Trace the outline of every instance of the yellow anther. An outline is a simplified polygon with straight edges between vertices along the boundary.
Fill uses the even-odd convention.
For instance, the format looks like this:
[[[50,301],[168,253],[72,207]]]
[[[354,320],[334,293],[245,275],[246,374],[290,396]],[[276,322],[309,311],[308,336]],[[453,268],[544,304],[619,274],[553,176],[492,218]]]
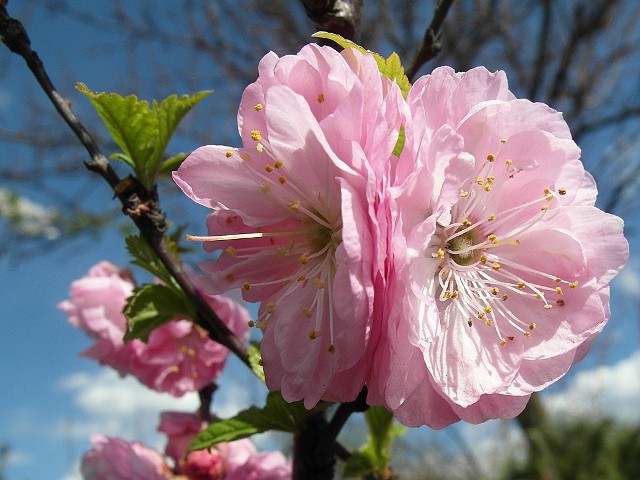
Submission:
[[[554,281],[556,283],[561,283],[562,281],[563,280],[559,278],[555,278]]]
[[[443,259],[445,258],[445,254],[444,250],[440,248],[437,252],[437,257],[441,259]]]
[[[247,323],[247,324],[249,328],[253,328],[255,326],[255,322],[253,320],[249,320]]]
[[[286,179],[284,176],[280,176],[278,180],[279,182],[279,183],[283,184],[286,183],[287,180]]]
[[[329,344],[327,347],[327,351],[331,354],[334,354],[336,352],[336,348],[335,347],[333,344]]]
[[[565,195],[567,193],[566,189],[562,188],[558,189],[558,194],[561,195]]]
[[[312,317],[312,313],[310,309],[306,308],[303,308],[302,311],[303,315],[308,318],[310,318]]]
[[[257,111],[261,111],[263,109],[263,105],[259,103],[255,105],[254,108]]]
[[[486,256],[482,255],[480,258],[480,262],[482,265],[486,265],[487,261],[487,260]]]
[[[561,299],[557,299],[559,300],[556,300],[556,304],[559,306],[563,306],[565,305],[565,301]]]
[[[471,225],[472,224],[470,220],[468,219],[466,219],[462,222],[463,226],[467,227]]]
[[[492,267],[495,270],[499,270],[501,267],[501,265],[497,262],[493,262]]]
[[[569,283],[569,287],[572,288],[577,288],[578,285],[578,281],[574,281],[574,282]]]
[[[522,334],[526,337],[531,337],[531,332],[525,332]]]
[[[273,314],[276,308],[276,303],[274,302],[268,302],[265,307],[265,312],[266,310],[267,314]]]
[[[488,184],[484,186],[484,191],[489,192],[493,189],[492,188],[490,184]]]
[[[489,319],[488,318],[485,322],[485,325],[488,326],[492,326],[492,321]]]
[[[317,330],[311,330],[308,335],[309,337],[309,339],[313,340],[321,336],[321,332]]]
[[[256,146],[256,150],[260,153],[262,153],[264,150],[264,146],[262,144],[258,143]]]
[[[173,373],[178,373],[180,370],[178,366],[176,365],[175,365],[171,367],[170,370]]]
[[[555,290],[558,295],[563,295],[563,292],[561,287],[556,287]]]
[[[487,155],[487,159],[490,163],[491,162],[495,161],[495,157],[496,158],[494,154],[489,154]]]
[[[482,319],[486,317],[486,316],[485,312],[479,312],[478,311],[477,316],[478,319]]]
[[[548,310],[552,309],[552,305],[548,304],[545,304],[544,307],[544,309]]]
[[[305,265],[309,262],[309,259],[307,255],[305,254],[304,254],[300,256],[299,261],[300,264]]]
[[[484,179],[480,177],[479,176],[476,180],[476,183],[481,186],[484,185]]]
[[[508,299],[508,295],[506,294],[504,294],[501,298],[502,301],[506,301]]]
[[[250,289],[251,285],[250,282],[246,281],[244,283],[243,281],[242,287],[245,291]]]
[[[507,341],[506,338],[502,338],[500,344],[501,342],[501,346],[506,346]]]
[[[547,211],[549,207],[548,205],[543,205],[540,210],[543,211]]]
[[[259,130],[250,130],[251,138],[255,141],[261,141],[262,139],[261,135]]]
[[[452,292],[451,297],[453,299],[457,299],[459,296],[459,292],[456,290]]]
[[[542,298],[543,297],[539,294],[536,294],[535,297],[537,300],[541,300]]]
[[[227,151],[226,153],[225,151],[225,156],[228,158],[230,158],[233,154],[235,152],[231,151]]]
[[[269,183],[265,182],[261,185],[260,189],[263,193],[267,193],[270,192],[271,189],[271,185]]]
[[[487,238],[491,243],[496,244],[497,242],[497,236],[494,234],[489,234]]]
[[[304,275],[300,275],[297,279],[297,281],[302,282],[306,280],[306,276],[303,274]]]
[[[325,99],[323,94],[319,94],[317,97],[318,104],[319,103],[323,103]]]
[[[227,255],[231,257],[235,257],[237,254],[235,247],[229,246],[224,251]]]
[[[251,159],[250,155],[246,152],[241,152],[240,155],[241,159],[245,161],[249,161]]]
[[[473,321],[470,317],[467,322],[468,326],[471,327],[473,326]]]
[[[530,323],[529,328],[531,330],[535,329],[537,325],[535,322],[531,322],[533,323]]]
[[[316,277],[312,279],[312,283],[314,287],[318,289],[322,289],[325,288],[325,283],[320,279]]]
[[[496,216],[495,214],[491,214],[488,218],[487,220],[490,222],[495,220]]]
[[[460,198],[461,197],[463,198],[468,196],[469,194],[469,192],[464,190],[462,190],[460,194]]]
[[[292,200],[288,205],[291,210],[297,213],[301,204],[300,201],[296,200]]]
[[[267,164],[267,165],[264,166],[264,170],[269,173],[273,172],[273,170],[274,170],[272,166]]]
[[[279,160],[275,160],[274,165],[275,168],[281,168],[283,164],[283,162],[282,161],[278,159]]]
[[[485,312],[488,313],[492,313],[493,310],[492,309],[490,306],[486,306],[484,309]]]
[[[505,166],[511,166],[513,163],[514,162],[510,159],[507,159],[504,163]]]
[[[520,245],[521,243],[522,242],[518,239],[515,239],[514,242],[515,245]]]
[[[517,288],[522,290],[523,289],[525,288],[526,284],[523,282],[518,282],[517,284]]]
[[[232,282],[235,280],[234,274],[230,273],[225,276],[225,277],[227,281]]]
[[[487,178],[487,182],[491,185],[493,185],[495,181],[495,177],[493,176],[488,176]]]
[[[494,295],[498,295],[499,291],[499,288],[495,287],[494,286],[491,290],[491,293]]]
[[[508,140],[509,139],[504,138],[500,139],[500,142],[503,143],[503,144],[508,142]]]

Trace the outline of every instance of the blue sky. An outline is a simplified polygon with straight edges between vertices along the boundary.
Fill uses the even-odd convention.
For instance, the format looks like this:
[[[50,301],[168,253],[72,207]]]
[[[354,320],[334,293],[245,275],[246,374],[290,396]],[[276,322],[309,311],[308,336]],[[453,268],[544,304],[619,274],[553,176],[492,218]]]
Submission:
[[[25,259],[0,258],[0,317],[3,329],[0,338],[0,383],[0,442],[9,442],[11,449],[7,471],[7,480],[69,480],[77,478],[73,472],[92,432],[142,440],[161,448],[162,440],[155,432],[158,411],[168,409],[193,410],[198,402],[192,395],[178,400],[146,390],[131,379],[123,381],[110,371],[77,356],[89,343],[83,334],[68,325],[65,316],[56,309],[56,304],[67,297],[69,285],[101,259],[124,265],[128,262],[121,235],[108,233],[101,238],[70,248]],[[640,326],[636,312],[640,299],[640,262],[632,256],[629,266],[614,284],[612,306],[613,315],[605,333],[595,342],[593,352],[564,379],[547,392],[548,403],[554,412],[575,412],[577,404],[591,414],[614,413],[620,420],[640,422],[636,405],[640,397]],[[126,62],[126,55],[112,34],[97,35],[96,31],[61,16],[50,16],[45,9],[10,1],[10,11],[20,18],[29,18],[27,24],[34,48],[51,69],[55,84],[76,102],[83,101],[70,84],[61,83],[60,78],[69,78],[86,83],[94,90],[118,90],[122,80],[117,73],[118,62]],[[3,50],[0,54],[0,66],[7,69],[0,79],[0,122],[15,129],[14,113],[24,107],[25,97],[42,95],[20,59]],[[229,372],[223,379],[214,406],[219,414],[226,415],[261,400],[263,390],[237,362],[232,362]],[[492,440],[499,423],[493,422],[479,427],[461,426],[454,427],[481,459],[483,451],[492,451]],[[431,432],[422,429],[409,434],[417,441],[450,441],[453,431]],[[94,202],[111,202],[111,195],[106,187],[97,187],[91,197]],[[21,150],[0,150],[0,163],[11,162]],[[36,202],[48,207],[48,197],[31,190],[25,193]],[[238,95],[238,92],[225,92],[224,83],[201,88],[215,88],[219,96]],[[15,187],[0,178],[0,187]],[[188,200],[184,199],[184,208],[190,208]],[[197,219],[201,211],[191,214]]]

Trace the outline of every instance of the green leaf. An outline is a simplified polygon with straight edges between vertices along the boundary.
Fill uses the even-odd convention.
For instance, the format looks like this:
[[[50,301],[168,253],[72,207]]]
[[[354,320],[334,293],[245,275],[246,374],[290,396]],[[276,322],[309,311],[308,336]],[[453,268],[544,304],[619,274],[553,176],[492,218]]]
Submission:
[[[391,460],[390,450],[393,442],[397,437],[405,432],[406,428],[394,423],[393,414],[383,407],[370,407],[365,413],[365,419],[369,430],[368,439],[368,443],[361,448],[358,452],[350,457],[345,466],[345,476],[364,476],[374,473],[378,473],[382,475],[387,468]]]
[[[151,104],[132,95],[124,97],[114,93],[98,93],[91,91],[86,85],[79,83],[76,88],[88,97],[118,146],[123,151],[112,157],[131,165],[139,181],[148,189],[152,189],[161,167],[163,153],[179,122],[193,106],[213,92],[205,91],[189,96],[171,95],[159,103],[154,100]]]
[[[233,441],[271,430],[295,433],[304,425],[305,420],[308,416],[326,408],[326,404],[322,403],[311,410],[306,410],[302,401],[291,403],[287,403],[278,392],[269,392],[266,404],[263,408],[254,407],[241,411],[233,418],[214,421],[204,430],[199,433],[190,446],[189,450],[199,450],[209,448],[221,442]]]
[[[169,158],[163,162],[160,168],[159,172],[160,174],[169,173],[178,169],[181,164],[186,158],[190,154],[186,153],[179,153]]]
[[[181,289],[173,277],[169,272],[145,239],[139,236],[130,236],[125,239],[128,252],[133,258],[132,263],[139,266],[152,274],[174,290],[181,292]],[[173,242],[170,242],[169,247],[172,249]]]
[[[142,287],[135,289],[133,295],[128,298],[124,311],[128,327],[125,336],[126,341],[137,338],[147,341],[149,335],[154,329],[159,327],[179,316],[184,317],[194,317],[195,313],[189,303],[183,295],[164,285],[156,284],[147,284]]]
[[[359,45],[337,34],[328,32],[320,31],[311,36],[315,38],[322,38],[334,41],[344,48],[353,48],[362,53],[369,54],[373,56],[382,75],[397,83],[405,99],[411,87],[410,83],[404,72],[399,56],[394,52],[386,59],[377,53],[370,51]]]
[[[252,341],[248,348],[248,356],[251,367],[252,370],[257,377],[261,379],[264,384],[265,381],[265,376],[263,366],[260,364],[261,360],[260,346],[258,342]]]

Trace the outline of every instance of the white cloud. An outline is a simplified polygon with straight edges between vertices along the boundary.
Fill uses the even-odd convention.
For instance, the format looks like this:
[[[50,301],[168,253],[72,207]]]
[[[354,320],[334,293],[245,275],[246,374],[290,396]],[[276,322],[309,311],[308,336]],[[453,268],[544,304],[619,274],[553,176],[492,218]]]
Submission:
[[[634,298],[640,298],[640,269],[638,263],[632,260],[625,266],[616,279],[618,286],[628,295]]]
[[[640,411],[637,406],[640,398],[640,349],[627,358],[615,364],[602,366],[578,373],[563,392],[544,395],[545,402],[551,413],[556,415],[585,416],[596,419],[605,417],[615,419],[628,424],[640,422]]]

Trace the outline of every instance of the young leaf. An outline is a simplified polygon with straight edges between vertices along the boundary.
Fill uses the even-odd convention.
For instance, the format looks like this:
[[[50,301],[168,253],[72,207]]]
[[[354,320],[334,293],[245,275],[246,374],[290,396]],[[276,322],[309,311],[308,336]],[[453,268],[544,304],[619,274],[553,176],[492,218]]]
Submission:
[[[115,154],[111,157],[123,161],[132,167],[138,180],[148,189],[152,189],[160,169],[164,151],[179,122],[194,105],[212,92],[204,91],[191,96],[182,96],[172,95],[160,102],[153,101],[151,107],[147,101],[139,100],[133,95],[123,97],[114,93],[98,93],[91,91],[85,84],[78,84],[77,89],[88,97],[122,152]]]
[[[153,249],[149,245],[145,239],[139,236],[130,236],[126,238],[127,250],[133,258],[132,263],[139,266],[152,274],[174,290],[181,291],[181,289],[175,280],[158,257]]]
[[[195,313],[185,297],[167,286],[158,284],[147,284],[142,287],[135,289],[133,295],[128,299],[124,311],[128,327],[125,336],[125,340],[131,340],[137,338],[147,341],[149,335],[154,329],[159,327],[179,316],[193,317]]]
[[[248,348],[249,360],[252,370],[257,377],[261,379],[264,384],[265,381],[265,376],[263,367],[260,363],[261,359],[260,346],[258,342],[252,341]]]
[[[214,421],[204,430],[199,433],[190,446],[190,450],[199,450],[212,447],[218,443],[236,440],[267,431],[272,430],[294,433],[303,425],[306,417],[325,408],[326,404],[320,404],[312,410],[306,410],[302,401],[291,403],[287,403],[278,392],[269,392],[266,404],[263,408],[254,407],[241,411],[233,418]]]
[[[188,155],[187,153],[179,153],[169,158],[163,162],[160,168],[159,172],[160,174],[169,173],[176,170],[181,164]]]
[[[394,424],[393,414],[383,407],[370,407],[365,413],[365,417],[369,432],[368,437],[368,443],[349,459],[345,467],[345,476],[349,477],[358,476],[364,476],[374,473],[378,473],[383,476],[391,460],[390,449],[394,440],[407,429],[399,425]]]

